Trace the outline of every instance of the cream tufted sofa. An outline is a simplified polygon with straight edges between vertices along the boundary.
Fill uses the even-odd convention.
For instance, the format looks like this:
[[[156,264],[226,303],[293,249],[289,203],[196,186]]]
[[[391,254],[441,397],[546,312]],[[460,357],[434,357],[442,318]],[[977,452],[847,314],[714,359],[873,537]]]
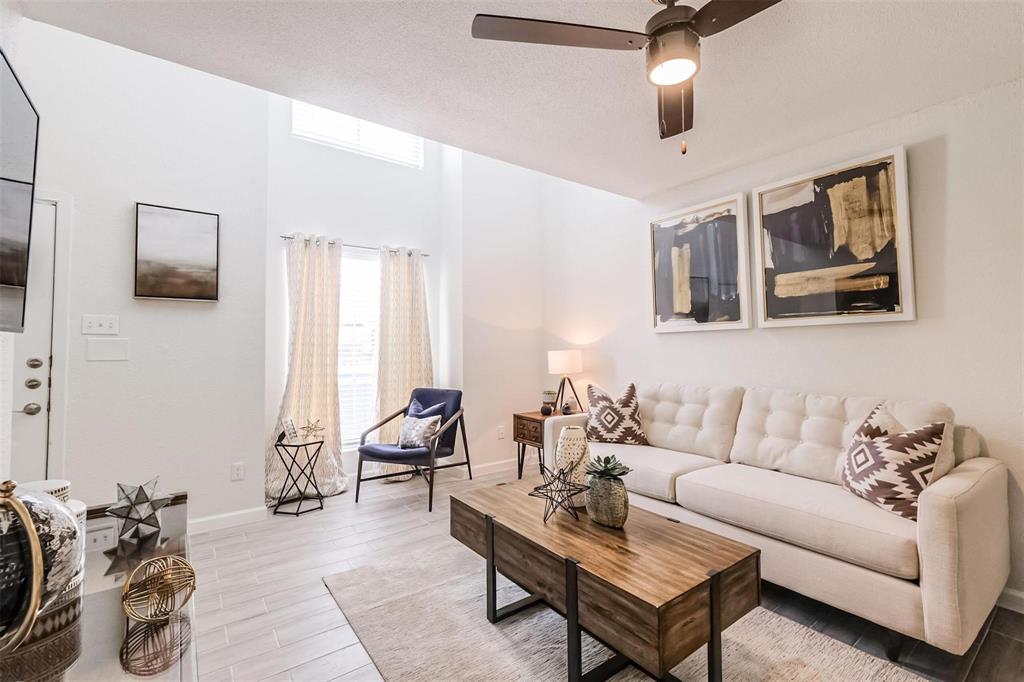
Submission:
[[[761,548],[763,578],[957,655],[969,649],[1006,583],[1009,571],[1009,537],[1006,468],[1000,461],[981,456],[980,439],[974,429],[956,425],[936,468],[936,477],[920,497],[917,523],[880,508],[842,489],[839,476],[847,443],[873,407],[882,402],[903,426],[910,428],[937,421],[955,422],[951,408],[939,403],[818,395],[778,389],[663,385],[640,390],[641,417],[650,446],[631,446],[590,443],[592,456],[614,454],[634,471],[624,478],[632,504]],[[569,415],[545,420],[545,455],[551,459],[562,427],[586,422],[586,415]]]

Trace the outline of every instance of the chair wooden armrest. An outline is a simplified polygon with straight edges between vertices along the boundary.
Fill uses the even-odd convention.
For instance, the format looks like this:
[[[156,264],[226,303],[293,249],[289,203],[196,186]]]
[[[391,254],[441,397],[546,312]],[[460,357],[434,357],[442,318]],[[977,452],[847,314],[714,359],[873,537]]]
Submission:
[[[432,435],[426,440],[432,444],[438,439],[464,415],[464,409],[460,409]]]
[[[383,419],[379,422],[373,425],[363,432],[360,437],[360,446],[365,445],[366,437],[372,432],[377,430],[395,418],[405,413],[408,408],[408,404]]]

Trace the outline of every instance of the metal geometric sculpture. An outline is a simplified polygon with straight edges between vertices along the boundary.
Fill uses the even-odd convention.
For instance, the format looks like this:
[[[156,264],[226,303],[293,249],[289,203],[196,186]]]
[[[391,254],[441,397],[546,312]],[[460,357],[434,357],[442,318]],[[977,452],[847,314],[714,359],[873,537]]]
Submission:
[[[553,473],[548,467],[542,465],[542,474],[545,482],[530,492],[529,496],[545,500],[544,523],[560,508],[568,512],[575,520],[579,521],[579,516],[575,508],[572,504],[572,497],[588,490],[589,486],[574,483],[571,479],[572,472],[566,469],[559,469]]]
[[[118,483],[118,502],[106,510],[106,515],[121,519],[120,536],[144,537],[160,530],[159,510],[171,501],[171,496],[157,494],[156,490],[159,476],[140,486],[134,486]]]
[[[175,555],[167,555],[147,560],[137,567],[127,579],[122,592],[122,607],[126,615],[134,621],[153,623],[165,621],[184,606],[193,595],[196,585],[195,571],[189,562],[183,558]]]
[[[320,426],[320,419],[313,421],[307,419],[307,424],[300,428],[306,438],[313,439],[325,430],[324,427]]]

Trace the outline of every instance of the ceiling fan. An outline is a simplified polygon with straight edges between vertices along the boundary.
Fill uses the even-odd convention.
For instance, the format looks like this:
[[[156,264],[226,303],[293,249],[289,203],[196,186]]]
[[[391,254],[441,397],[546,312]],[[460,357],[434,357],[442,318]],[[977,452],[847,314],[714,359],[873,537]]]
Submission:
[[[472,37],[482,39],[616,50],[646,50],[648,80],[658,87],[658,113],[660,138],[665,139],[691,129],[693,125],[693,77],[700,69],[700,40],[725,30],[776,4],[781,0],[711,0],[699,10],[683,5],[677,5],[675,0],[653,0],[666,6],[648,21],[643,33],[625,30],[535,19],[485,14],[477,14],[472,24]]]

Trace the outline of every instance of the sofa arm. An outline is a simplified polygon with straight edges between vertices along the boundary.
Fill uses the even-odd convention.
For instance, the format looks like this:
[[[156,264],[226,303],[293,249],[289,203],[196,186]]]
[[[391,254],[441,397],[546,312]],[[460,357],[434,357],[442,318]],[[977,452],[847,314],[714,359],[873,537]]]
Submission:
[[[544,422],[543,445],[544,459],[546,466],[553,469],[555,460],[555,451],[559,436],[563,428],[567,426],[585,426],[587,419],[587,412],[568,415],[549,416]]]
[[[1003,462],[990,458],[973,458],[961,464],[923,491],[919,498],[918,539],[925,636],[928,643],[960,656],[970,647],[997,600],[1007,581],[1010,564],[1007,471]]]

